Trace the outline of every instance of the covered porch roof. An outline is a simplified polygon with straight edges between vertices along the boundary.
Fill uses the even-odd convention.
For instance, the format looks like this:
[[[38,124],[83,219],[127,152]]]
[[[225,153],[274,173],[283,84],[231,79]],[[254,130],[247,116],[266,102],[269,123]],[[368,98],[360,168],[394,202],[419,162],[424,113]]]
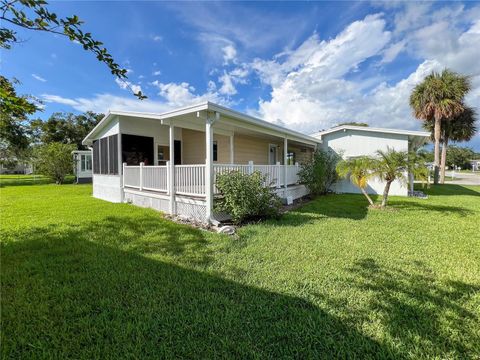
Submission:
[[[205,131],[205,124],[207,120],[214,120],[214,133],[222,135],[231,135],[235,133],[239,133],[266,138],[286,138],[291,142],[314,147],[322,141],[320,139],[292,130],[274,124],[213,103],[209,102],[205,102],[199,104],[177,109],[163,113],[151,113],[111,110],[106,115],[92,131],[87,135],[83,141],[83,145],[91,145],[103,128],[104,128],[117,116],[158,120],[161,125],[172,125],[184,128],[201,131]]]

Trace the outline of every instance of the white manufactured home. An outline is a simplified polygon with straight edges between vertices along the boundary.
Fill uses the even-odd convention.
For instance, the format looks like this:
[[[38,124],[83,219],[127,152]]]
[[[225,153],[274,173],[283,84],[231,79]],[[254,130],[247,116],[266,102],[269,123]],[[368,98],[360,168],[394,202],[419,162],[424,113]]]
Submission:
[[[75,182],[79,184],[82,183],[92,183],[92,150],[76,150],[72,152],[74,163],[74,168]]]
[[[93,149],[93,195],[98,198],[114,202],[130,202],[140,206],[149,207],[171,214],[181,215],[202,221],[213,222],[222,215],[213,213],[213,200],[216,193],[215,183],[217,174],[235,170],[247,173],[259,171],[265,175],[268,182],[282,198],[294,199],[305,196],[308,192],[304,185],[299,184],[298,173],[301,163],[310,160],[321,140],[232,110],[209,102],[160,114],[110,111],[82,142]]]
[[[421,131],[414,131],[347,125],[343,125],[311,135],[321,140],[323,149],[333,151],[345,159],[350,157],[367,156],[374,156],[377,150],[385,151],[388,147],[398,151],[416,151],[430,140],[430,133]],[[393,182],[390,189],[390,195],[407,196],[409,191],[413,191],[413,177],[408,174],[409,184],[404,184],[398,181]],[[332,190],[339,193],[358,193],[361,191],[356,187],[347,179],[342,179],[337,182]],[[367,192],[371,194],[379,194],[383,193],[384,187],[384,183],[378,179],[373,179],[369,181]]]

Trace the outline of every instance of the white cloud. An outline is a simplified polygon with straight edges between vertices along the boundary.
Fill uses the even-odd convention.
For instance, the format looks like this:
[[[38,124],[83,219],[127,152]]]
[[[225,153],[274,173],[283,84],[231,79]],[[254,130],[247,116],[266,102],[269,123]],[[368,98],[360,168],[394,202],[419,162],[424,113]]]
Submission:
[[[152,75],[154,76],[158,76],[161,75],[161,71],[157,70],[158,71],[153,71]]]
[[[207,92],[202,94],[197,94],[195,88],[188,83],[184,82],[180,83],[162,83],[157,80],[151,83],[151,84],[159,89],[158,95],[165,99],[166,103],[172,107],[185,106],[206,101],[212,101],[221,104],[228,105],[229,101],[223,98],[220,94],[216,92],[216,87],[213,82],[209,82],[208,85]]]
[[[321,41],[316,33],[295,49],[279,54],[271,60],[255,59],[251,65],[263,83],[271,86],[271,99],[260,100],[255,114],[272,122],[283,123],[288,127],[307,132],[313,132],[330,127],[342,121],[363,121],[375,126],[411,129],[420,127],[420,122],[413,118],[409,104],[409,96],[414,86],[433,70],[440,71],[446,66],[461,73],[472,75],[473,89],[466,100],[473,106],[480,105],[480,63],[478,59],[478,45],[480,41],[480,19],[460,26],[458,19],[452,23],[445,20],[445,13],[433,12],[430,18],[412,23],[401,17],[396,18],[398,36],[386,30],[386,22],[382,15],[371,15],[362,20],[352,23],[330,41]],[[367,75],[355,72],[358,68],[369,70],[378,67],[377,59],[381,58],[380,65],[392,61],[403,51],[414,52],[420,62],[415,71],[394,82],[383,80],[384,75],[372,75],[370,70]],[[468,18],[470,14],[462,13],[460,19]],[[362,63],[368,60],[369,64],[362,68]]]
[[[44,78],[36,74],[31,74],[32,77],[37,80],[41,82],[45,82],[48,81]]]
[[[224,63],[225,65],[230,63],[231,62],[236,62],[237,52],[235,48],[233,45],[229,44],[222,48],[223,53],[223,57]]]
[[[219,82],[223,84],[219,90],[221,94],[232,96],[230,95],[234,95],[238,92],[237,91],[233,83],[232,77],[228,74],[226,72],[221,76],[219,78]]]
[[[162,41],[163,39],[163,37],[159,35],[152,35],[152,37],[151,37],[153,41],[158,42]]]
[[[405,40],[401,40],[389,46],[383,53],[383,57],[381,63],[388,63],[394,60],[401,52],[405,50],[406,45],[406,41]]]
[[[170,110],[172,107],[163,101],[153,100],[149,99],[143,100],[138,100],[133,96],[125,97],[117,96],[110,94],[97,94],[90,98],[65,98],[57,95],[49,94],[44,94],[40,97],[47,103],[56,103],[70,106],[74,109],[82,112],[89,111],[104,113],[110,110],[141,111],[150,112],[162,112]]]
[[[134,92],[135,93],[142,91],[142,89],[140,85],[131,83],[131,82],[124,80],[118,79],[120,78],[115,78],[115,81],[120,88],[124,90],[130,90]]]

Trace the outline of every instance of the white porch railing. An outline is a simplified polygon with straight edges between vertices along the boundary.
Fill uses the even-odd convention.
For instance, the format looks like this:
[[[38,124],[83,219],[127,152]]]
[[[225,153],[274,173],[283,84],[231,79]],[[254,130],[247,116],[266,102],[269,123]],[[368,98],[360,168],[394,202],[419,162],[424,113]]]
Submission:
[[[168,190],[168,170],[167,166],[143,166],[142,171],[143,171],[142,178],[143,181],[142,188],[146,190],[158,191],[162,191],[167,192]]]
[[[205,195],[205,165],[175,165],[175,189],[176,193],[184,195],[199,196]]]
[[[299,172],[299,164],[283,166],[279,164],[275,165],[254,165],[251,161],[248,165],[230,164],[213,164],[213,170],[214,192],[219,193],[215,186],[216,178],[219,174],[224,174],[233,171],[238,171],[245,174],[250,174],[257,170],[266,177],[266,184],[275,187],[280,188],[285,186],[285,173],[286,175],[286,185],[299,184],[298,170]],[[124,187],[142,190],[155,191],[169,193],[169,174],[171,170],[171,166],[131,166],[123,165],[123,181]],[[205,196],[205,165],[202,164],[198,165],[174,165],[174,171],[175,175],[174,180],[174,192],[177,194],[191,196]]]

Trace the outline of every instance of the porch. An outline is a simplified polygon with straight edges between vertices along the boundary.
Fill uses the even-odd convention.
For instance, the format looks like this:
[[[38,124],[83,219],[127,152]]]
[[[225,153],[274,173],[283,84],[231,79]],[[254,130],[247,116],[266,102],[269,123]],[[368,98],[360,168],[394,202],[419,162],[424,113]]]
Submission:
[[[147,166],[142,163],[137,166],[130,166],[124,163],[122,172],[123,176],[122,181],[125,201],[130,202],[138,206],[149,207],[172,214],[176,214],[202,221],[207,217],[207,205],[208,187],[205,182],[208,167],[204,164],[186,165],[172,165],[169,161],[163,166]],[[246,174],[251,174],[259,171],[265,178],[265,185],[270,186],[279,197],[285,199],[289,198],[294,199],[304,196],[308,193],[304,185],[300,185],[298,173],[301,166],[297,163],[293,165],[282,165],[278,162],[274,165],[259,165],[250,160],[248,164],[212,164],[213,197],[218,196],[219,192],[216,185],[218,175],[236,171]],[[228,214],[216,214],[212,211],[210,215],[211,220],[224,220]]]
[[[123,112],[110,112],[85,139],[84,143],[93,145],[94,197],[117,202],[128,201],[140,206],[150,207],[172,214],[182,215],[209,222],[215,219],[213,212],[213,201],[218,192],[215,185],[218,174],[236,171],[251,173],[258,171],[266,176],[266,184],[274,189],[280,196],[297,198],[306,194],[306,188],[298,182],[299,164],[310,160],[320,140],[208,102],[162,114]]]

